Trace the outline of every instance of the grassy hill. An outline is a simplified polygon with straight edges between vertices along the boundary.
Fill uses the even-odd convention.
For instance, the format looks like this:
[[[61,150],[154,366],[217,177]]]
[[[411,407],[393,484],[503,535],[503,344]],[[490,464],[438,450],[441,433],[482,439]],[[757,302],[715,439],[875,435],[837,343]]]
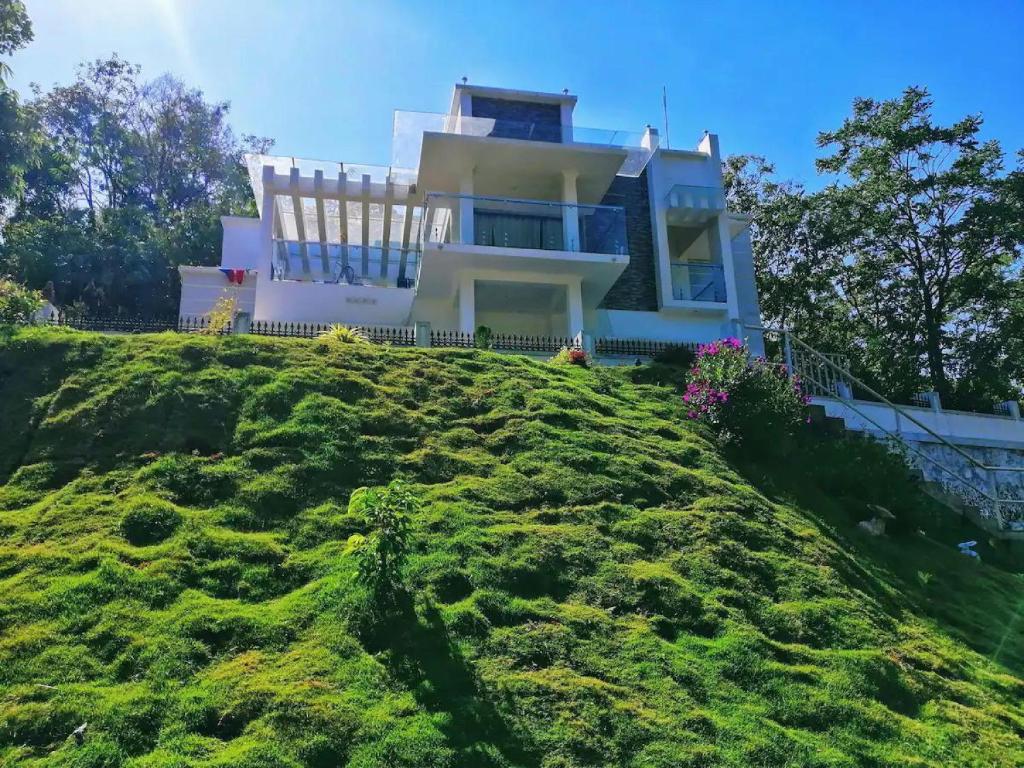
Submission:
[[[116,337],[29,328],[0,344],[0,765],[77,767],[510,766],[1018,766],[1024,763],[1024,582],[987,547],[980,565],[955,553],[958,529],[910,484],[903,469],[869,445],[807,439],[793,458],[755,462],[724,456],[701,428],[684,422],[671,371],[643,368],[588,370],[475,351],[405,350],[312,341],[173,335]],[[414,616],[377,627],[348,540],[365,522],[346,508],[352,490],[404,475],[423,499],[406,576],[415,594]],[[901,521],[893,537],[862,539],[853,527],[871,501],[889,506]],[[87,721],[83,745],[69,735]]]

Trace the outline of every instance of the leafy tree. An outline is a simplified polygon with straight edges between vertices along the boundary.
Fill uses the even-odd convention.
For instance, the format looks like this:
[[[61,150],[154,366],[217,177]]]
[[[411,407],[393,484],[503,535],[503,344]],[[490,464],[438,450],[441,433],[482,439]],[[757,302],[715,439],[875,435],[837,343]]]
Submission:
[[[17,92],[7,86],[6,81],[11,73],[10,66],[0,58],[0,205],[20,195],[24,187],[24,176],[33,159],[37,137],[20,104]],[[8,56],[29,43],[33,37],[31,24],[23,3],[19,0],[0,0],[0,57]]]
[[[1003,218],[995,214],[1004,156],[997,141],[980,141],[981,117],[972,114],[950,125],[937,125],[932,118],[932,101],[926,89],[908,88],[900,98],[887,101],[856,99],[852,114],[838,130],[821,133],[817,143],[833,153],[816,161],[820,171],[840,176],[822,195],[831,210],[831,228],[844,260],[839,287],[855,319],[871,327],[889,357],[919,358],[929,385],[947,399],[953,394],[952,361],[965,334],[1003,295],[1001,290],[1016,253]]]
[[[179,291],[177,267],[182,264],[216,264],[220,255],[220,215],[253,213],[255,209],[241,157],[246,150],[266,152],[271,142],[250,137],[237,140],[227,123],[228,103],[207,103],[201,93],[166,75],[145,83],[138,67],[115,56],[81,67],[75,82],[43,92],[38,87],[25,107],[42,138],[35,166],[25,174],[25,193],[4,231],[0,260],[6,270],[36,288],[53,281],[58,303],[83,305],[95,313],[175,314]]]
[[[27,45],[33,38],[32,25],[22,0],[0,0],[0,56],[9,56],[15,51]],[[10,66],[0,60],[0,84],[4,83],[11,73]]]
[[[366,519],[370,532],[357,549],[359,581],[370,589],[378,610],[385,614],[398,606],[404,589],[402,571],[409,550],[409,520],[419,507],[419,500],[403,481],[395,480],[383,489],[360,489],[353,493],[348,511],[361,515]]]
[[[912,88],[893,101],[855,100],[852,116],[837,130],[820,134],[819,145],[832,153],[818,161],[819,171],[833,176],[832,183],[819,193],[808,193],[801,185],[774,179],[772,166],[761,157],[744,156],[728,158],[725,169],[730,208],[752,215],[752,241],[765,322],[794,329],[817,348],[848,354],[855,373],[892,396],[903,398],[928,387],[938,390],[948,405],[986,409],[992,401],[1020,395],[1020,370],[1014,371],[1014,330],[1019,305],[1019,249],[1024,237],[1024,175],[1020,170],[1004,176],[1002,151],[997,143],[980,141],[981,118],[970,116],[949,126],[936,125],[931,116],[932,101],[925,90]]]

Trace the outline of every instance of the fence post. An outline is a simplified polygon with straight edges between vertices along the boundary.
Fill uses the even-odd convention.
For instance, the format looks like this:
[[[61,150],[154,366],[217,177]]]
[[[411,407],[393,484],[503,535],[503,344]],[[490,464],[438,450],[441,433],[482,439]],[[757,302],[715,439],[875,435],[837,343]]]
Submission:
[[[431,347],[431,325],[429,322],[417,321],[415,324],[415,346],[420,347]]]
[[[1019,402],[1015,400],[1010,400],[999,404],[1005,411],[1010,418],[1017,421],[1021,420],[1021,414]]]

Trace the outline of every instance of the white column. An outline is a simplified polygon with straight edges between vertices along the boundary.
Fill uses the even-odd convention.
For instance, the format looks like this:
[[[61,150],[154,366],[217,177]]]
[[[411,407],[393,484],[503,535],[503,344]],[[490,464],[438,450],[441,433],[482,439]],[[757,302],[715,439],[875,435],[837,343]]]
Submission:
[[[563,219],[564,251],[581,251],[579,228],[579,216],[577,204],[578,200],[577,183],[578,173],[573,170],[565,170],[563,174],[563,201],[566,205],[562,207]]]
[[[718,251],[723,267],[728,319],[738,321],[740,320],[734,260],[733,259],[727,212],[721,212],[712,223],[709,232],[712,238],[712,249]]]
[[[275,210],[275,205],[273,188],[274,178],[274,167],[265,164],[262,170],[262,178],[263,194],[259,237],[260,247],[260,252],[258,260],[258,274],[263,276],[263,281],[269,281],[271,277],[273,261],[273,233]]]
[[[570,337],[580,333],[584,330],[583,308],[582,299],[581,280],[577,279],[570,282],[566,285],[567,312],[568,326],[567,330]]]
[[[464,333],[471,333],[475,331],[475,285],[474,280],[471,276],[461,275],[459,281],[458,298],[459,330]]]
[[[459,226],[458,237],[453,237],[453,242],[471,245],[475,243],[474,224],[473,176],[471,168],[460,180],[459,192],[461,196],[458,202],[458,220]]]

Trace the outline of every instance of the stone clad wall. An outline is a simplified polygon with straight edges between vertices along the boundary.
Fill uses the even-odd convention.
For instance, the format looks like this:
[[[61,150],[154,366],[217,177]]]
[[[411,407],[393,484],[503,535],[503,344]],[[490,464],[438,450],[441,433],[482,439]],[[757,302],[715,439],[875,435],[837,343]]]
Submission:
[[[601,204],[623,206],[625,210],[629,264],[606,295],[599,308],[617,310],[649,311],[656,312],[659,308],[655,274],[656,270],[647,169],[638,177],[616,176]]]
[[[523,139],[558,143],[562,143],[561,116],[561,108],[559,104],[519,101],[472,96],[472,110],[474,118],[491,118],[495,120],[494,128],[489,135],[493,137]]]
[[[915,465],[920,468],[925,480],[939,484],[955,494],[964,495],[963,491],[971,485],[989,491],[987,473],[974,465],[966,458],[947,446],[937,442],[911,441],[915,448],[947,467],[965,480],[961,483],[931,462],[920,458],[914,458]],[[1024,448],[1012,448],[966,445],[959,445],[965,452],[982,463],[991,466],[1024,467]],[[997,472],[995,476],[1000,498],[1024,499],[1024,472]],[[1024,505],[1008,505],[1003,514],[1010,518],[1024,519]]]

